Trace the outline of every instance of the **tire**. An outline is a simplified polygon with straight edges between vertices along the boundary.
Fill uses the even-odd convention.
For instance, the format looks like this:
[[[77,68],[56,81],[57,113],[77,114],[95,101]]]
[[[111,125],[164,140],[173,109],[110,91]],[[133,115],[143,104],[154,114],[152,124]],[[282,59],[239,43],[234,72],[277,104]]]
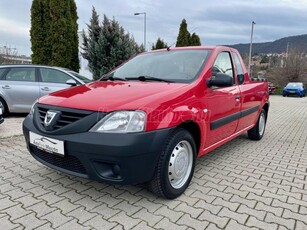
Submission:
[[[196,155],[196,147],[195,142],[191,134],[185,129],[181,128],[177,128],[170,136],[167,141],[161,153],[158,161],[156,166],[155,173],[153,179],[149,182],[147,186],[150,191],[159,196],[169,199],[173,199],[181,195],[186,189],[190,183],[194,172]]]
[[[264,109],[263,108],[258,118],[258,120],[256,124],[253,128],[248,131],[248,135],[249,139],[254,140],[261,140],[265,132],[266,120],[266,113]]]
[[[3,112],[2,110],[3,116],[9,115],[7,114],[9,113],[8,108],[6,102],[4,101],[5,100],[0,97],[0,107],[2,107]]]

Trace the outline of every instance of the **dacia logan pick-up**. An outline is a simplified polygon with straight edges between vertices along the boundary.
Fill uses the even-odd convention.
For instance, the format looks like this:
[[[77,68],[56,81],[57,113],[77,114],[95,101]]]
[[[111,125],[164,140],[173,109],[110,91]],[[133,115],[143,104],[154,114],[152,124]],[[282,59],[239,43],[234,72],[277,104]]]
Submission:
[[[145,183],[151,191],[160,196],[172,199],[182,194],[188,186],[193,176],[196,158],[201,156],[246,132],[251,140],[259,140],[264,136],[269,107],[268,85],[266,81],[251,81],[238,51],[232,48],[220,46],[218,47],[187,47],[167,49],[143,53],[136,56],[104,76],[99,80],[91,83],[52,93],[39,99],[33,106],[30,113],[23,122],[23,129],[28,149],[34,158],[43,164],[60,171],[74,175],[99,181],[118,184],[134,184]]]

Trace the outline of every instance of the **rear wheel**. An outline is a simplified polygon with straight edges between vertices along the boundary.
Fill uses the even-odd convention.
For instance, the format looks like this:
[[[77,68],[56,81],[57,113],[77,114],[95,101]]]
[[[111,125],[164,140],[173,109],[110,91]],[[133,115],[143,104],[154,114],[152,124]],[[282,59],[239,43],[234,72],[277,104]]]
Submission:
[[[149,182],[148,187],[152,192],[159,196],[164,197],[169,199],[173,199],[181,195],[185,191],[189,184],[192,178],[194,171],[195,166],[196,150],[196,146],[194,140],[192,136],[187,130],[181,128],[177,128],[172,134],[169,138],[159,158],[156,168],[154,178]]]
[[[249,139],[254,140],[260,140],[263,136],[265,131],[266,121],[266,113],[264,109],[263,108],[259,116],[258,120],[256,124],[253,128],[248,131],[248,135]]]

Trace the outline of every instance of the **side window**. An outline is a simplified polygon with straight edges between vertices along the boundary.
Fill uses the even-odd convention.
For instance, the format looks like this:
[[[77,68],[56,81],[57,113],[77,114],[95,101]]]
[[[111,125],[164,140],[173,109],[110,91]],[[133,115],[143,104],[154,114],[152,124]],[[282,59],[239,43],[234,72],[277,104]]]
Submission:
[[[0,71],[0,81],[2,77],[2,76],[6,70],[5,68],[1,68]]]
[[[234,73],[232,64],[231,57],[229,52],[221,52],[217,57],[212,68],[212,75],[215,76],[218,72],[229,75],[230,76],[233,78],[234,77],[233,74]]]
[[[237,70],[237,76],[239,84],[242,84],[244,81],[244,75],[243,68],[241,64],[240,60],[237,54],[236,53],[232,53],[234,58],[235,65]]]
[[[68,80],[72,79],[70,76],[58,70],[46,68],[40,68],[40,73],[42,82],[55,83],[65,84],[67,81]]]
[[[26,81],[35,82],[35,68],[12,68],[6,75],[4,79],[4,80],[13,81]]]

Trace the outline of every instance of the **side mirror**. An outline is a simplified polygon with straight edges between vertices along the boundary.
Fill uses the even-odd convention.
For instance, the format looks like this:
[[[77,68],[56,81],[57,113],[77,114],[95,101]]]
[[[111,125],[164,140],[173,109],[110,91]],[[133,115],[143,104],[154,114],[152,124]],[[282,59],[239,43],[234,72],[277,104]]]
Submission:
[[[237,76],[239,85],[243,84],[244,82],[244,74],[238,74]]]
[[[76,86],[77,84],[77,82],[75,80],[71,79],[70,79],[66,81],[66,84],[73,86]]]
[[[216,75],[212,77],[213,78],[207,80],[206,83],[208,87],[214,86],[219,87],[228,87],[233,85],[234,84],[233,79],[232,77],[226,74],[222,73],[216,73]]]

